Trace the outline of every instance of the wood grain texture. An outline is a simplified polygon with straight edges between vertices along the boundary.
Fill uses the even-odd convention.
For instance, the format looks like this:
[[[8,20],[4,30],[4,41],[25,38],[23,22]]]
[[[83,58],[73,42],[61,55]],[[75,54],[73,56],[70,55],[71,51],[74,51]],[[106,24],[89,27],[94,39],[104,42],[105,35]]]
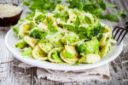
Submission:
[[[110,63],[110,71],[112,78],[112,80],[103,82],[94,80],[92,81],[86,81],[86,80],[83,82],[76,82],[64,83],[52,81],[45,79],[37,79],[36,76],[36,68],[33,67],[24,69],[17,66],[17,65],[21,62],[13,58],[13,56],[7,49],[4,42],[4,39],[6,32],[2,31],[0,31],[0,70],[0,85],[128,85],[128,62],[125,61],[128,60],[128,35],[125,37],[124,42],[124,47],[123,51],[119,57],[114,61]],[[124,10],[128,10],[128,0],[107,0],[112,3],[116,3],[118,6],[119,10],[126,9]],[[115,26],[116,25],[110,22],[105,21],[103,21],[109,25]],[[1,64],[2,62],[7,62],[2,64]],[[0,2],[3,1],[5,0],[0,0]],[[114,12],[112,11],[110,10],[110,12]],[[122,24],[121,22],[120,25]],[[5,72],[2,72],[3,71]]]

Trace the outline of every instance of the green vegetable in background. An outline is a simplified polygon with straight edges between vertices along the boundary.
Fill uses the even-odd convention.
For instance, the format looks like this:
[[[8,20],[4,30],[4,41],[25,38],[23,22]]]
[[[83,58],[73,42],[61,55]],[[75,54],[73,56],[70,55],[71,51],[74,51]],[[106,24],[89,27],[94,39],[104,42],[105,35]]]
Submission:
[[[115,7],[116,7],[115,5],[105,1],[106,0],[66,0],[66,3],[69,4],[70,9],[71,8],[76,8],[80,10],[84,10],[85,11],[93,14],[98,17],[102,19],[106,19],[112,21],[118,21],[121,16],[121,14],[119,10],[116,14],[105,13],[107,9],[108,8],[116,10]],[[63,0],[24,0],[24,5],[28,6],[30,10],[31,9],[33,11],[37,10],[42,11],[51,11],[55,9],[55,7],[57,4],[61,4]],[[66,15],[66,12],[62,12],[60,15],[57,13],[56,12],[56,16],[59,16],[65,18],[63,17],[65,13]]]
[[[35,11],[36,9],[40,11],[53,10],[54,10],[54,9],[56,5],[57,4],[61,2],[61,0],[24,0],[23,4],[24,2],[24,6],[25,5],[29,7],[29,9],[32,9],[30,10]]]
[[[67,0],[67,3],[69,3],[69,7],[72,8],[76,8],[80,10],[84,10],[85,11],[93,14],[98,17],[102,19],[106,19],[112,21],[118,21],[121,16],[121,14],[119,10],[117,13],[113,14],[114,13],[106,13],[107,8],[109,8],[118,11],[115,9],[115,5],[107,2],[104,0]]]

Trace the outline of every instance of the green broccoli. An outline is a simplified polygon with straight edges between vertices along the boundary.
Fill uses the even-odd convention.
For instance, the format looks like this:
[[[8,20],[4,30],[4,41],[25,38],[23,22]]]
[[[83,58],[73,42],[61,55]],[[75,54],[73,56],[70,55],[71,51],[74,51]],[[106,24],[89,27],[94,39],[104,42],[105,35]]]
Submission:
[[[98,21],[94,26],[93,30],[94,28],[93,32],[93,36],[99,36],[97,35],[102,34],[105,29]]]
[[[39,39],[45,38],[46,34],[47,33],[42,31],[38,28],[37,27],[33,28],[30,32],[29,35],[34,38]]]
[[[62,62],[60,58],[59,53],[57,51],[55,52],[51,55],[54,60],[56,60],[54,61],[58,63]]]
[[[99,40],[98,42],[97,38],[93,37],[95,38],[91,38],[93,39],[89,41],[86,41],[77,46],[77,49],[79,53],[85,53],[83,54],[94,53],[98,53],[99,49]]]
[[[15,45],[16,47],[21,49],[27,46],[27,43],[23,40],[19,40]]]
[[[18,34],[19,30],[17,26],[13,26],[13,31],[16,33],[14,34]]]

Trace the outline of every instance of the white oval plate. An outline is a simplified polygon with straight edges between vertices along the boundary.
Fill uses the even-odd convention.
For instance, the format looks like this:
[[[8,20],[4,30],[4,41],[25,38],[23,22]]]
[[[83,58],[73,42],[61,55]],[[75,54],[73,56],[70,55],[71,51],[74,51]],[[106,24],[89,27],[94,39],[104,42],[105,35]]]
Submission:
[[[28,58],[21,56],[21,54],[20,50],[15,47],[15,44],[18,40],[14,34],[12,30],[12,28],[7,34],[5,38],[5,42],[7,47],[11,52],[12,54],[13,52],[14,57],[19,60],[27,64],[38,67],[48,69],[56,70],[69,71],[79,71],[87,69],[89,69],[101,66],[106,64],[112,61],[116,58],[118,57],[121,52],[123,48],[123,43],[121,43],[121,44],[117,46],[113,46],[112,50],[98,62],[93,64],[86,64],[74,65],[60,64],[52,63],[45,61],[41,61],[33,59],[28,57]]]

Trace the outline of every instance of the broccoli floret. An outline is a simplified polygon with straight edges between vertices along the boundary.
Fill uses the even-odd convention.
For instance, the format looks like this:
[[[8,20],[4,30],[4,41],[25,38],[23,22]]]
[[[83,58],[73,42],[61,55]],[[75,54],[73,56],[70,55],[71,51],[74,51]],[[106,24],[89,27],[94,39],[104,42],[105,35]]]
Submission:
[[[97,38],[93,38],[92,40],[84,42],[77,46],[77,49],[79,53],[85,53],[83,54],[94,53],[98,53],[99,49],[99,40],[98,42]]]
[[[29,35],[34,38],[39,39],[45,38],[46,34],[47,33],[42,31],[38,28],[36,27],[30,31]]]
[[[19,40],[15,45],[16,47],[21,49],[27,46],[27,43],[23,40]]]
[[[98,23],[94,26],[93,30],[94,29],[93,31],[93,35],[98,37],[99,34],[102,34],[105,29],[100,23]]]
[[[15,26],[14,25],[13,30],[17,35],[19,31],[19,30],[17,26]]]
[[[91,38],[95,36],[99,39],[102,38],[99,36],[101,36],[104,30],[104,27],[98,22],[97,22],[91,26],[88,27],[86,31],[86,33],[87,37]]]
[[[95,36],[98,38],[99,41],[103,33],[104,29],[104,28],[97,20],[95,24],[93,24],[85,26],[80,26],[77,32],[78,32],[79,36],[83,38],[86,38],[90,39]]]
[[[31,56],[32,54],[32,48],[28,47],[30,48],[24,48],[22,54],[24,56]]]
[[[52,57],[55,61],[56,62],[58,63],[63,62],[61,60],[58,52],[55,52],[51,55]]]

